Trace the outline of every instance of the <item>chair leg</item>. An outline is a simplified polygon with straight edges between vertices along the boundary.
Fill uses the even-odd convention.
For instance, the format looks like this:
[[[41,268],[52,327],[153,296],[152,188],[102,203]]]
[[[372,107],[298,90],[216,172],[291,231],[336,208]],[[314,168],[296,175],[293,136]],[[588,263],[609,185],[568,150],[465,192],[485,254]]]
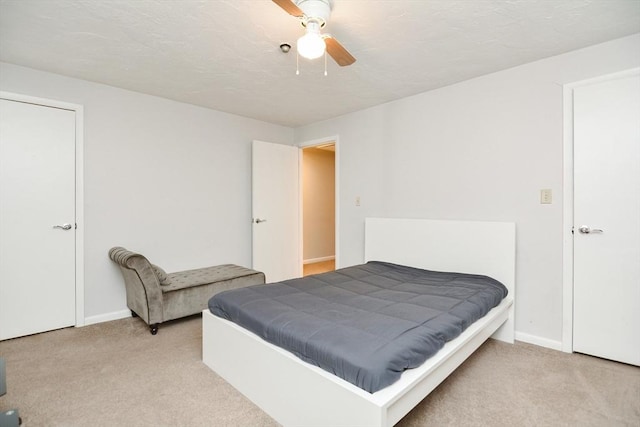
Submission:
[[[155,323],[155,324],[150,325],[150,331],[152,335],[156,335],[158,331],[159,324]]]

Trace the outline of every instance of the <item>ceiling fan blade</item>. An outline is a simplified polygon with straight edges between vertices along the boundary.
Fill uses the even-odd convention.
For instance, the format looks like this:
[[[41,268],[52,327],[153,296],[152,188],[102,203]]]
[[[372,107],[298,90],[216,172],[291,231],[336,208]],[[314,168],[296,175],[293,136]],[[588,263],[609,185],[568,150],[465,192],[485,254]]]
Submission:
[[[300,18],[304,16],[303,11],[291,0],[273,0],[274,4],[275,3],[288,13],[293,16]]]
[[[338,65],[343,66],[348,66],[354,63],[356,60],[336,39],[328,35],[324,36],[326,47],[327,53],[333,58]]]

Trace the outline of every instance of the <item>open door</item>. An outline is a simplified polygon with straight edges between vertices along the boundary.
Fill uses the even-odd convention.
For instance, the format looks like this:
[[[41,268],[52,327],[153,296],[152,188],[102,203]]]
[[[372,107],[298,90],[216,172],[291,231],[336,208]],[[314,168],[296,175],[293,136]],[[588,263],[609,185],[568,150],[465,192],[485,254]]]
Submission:
[[[298,147],[259,141],[254,141],[252,153],[252,243],[253,269],[264,272],[267,282],[275,282],[301,276],[300,231],[299,149]]]

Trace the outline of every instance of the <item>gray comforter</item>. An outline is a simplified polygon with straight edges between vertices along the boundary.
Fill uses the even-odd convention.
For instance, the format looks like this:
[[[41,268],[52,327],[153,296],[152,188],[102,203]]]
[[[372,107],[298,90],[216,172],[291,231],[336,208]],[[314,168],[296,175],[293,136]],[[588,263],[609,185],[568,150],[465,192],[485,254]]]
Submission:
[[[318,275],[276,283],[249,287],[220,293],[210,299],[209,308],[214,315],[233,321],[268,341],[293,353],[305,361],[320,367],[371,393],[379,390],[397,381],[405,369],[417,367],[441,349],[447,341],[454,339],[471,324],[500,303],[507,293],[507,289],[499,282],[489,277],[456,273],[433,272],[404,266],[372,261],[368,263]]]

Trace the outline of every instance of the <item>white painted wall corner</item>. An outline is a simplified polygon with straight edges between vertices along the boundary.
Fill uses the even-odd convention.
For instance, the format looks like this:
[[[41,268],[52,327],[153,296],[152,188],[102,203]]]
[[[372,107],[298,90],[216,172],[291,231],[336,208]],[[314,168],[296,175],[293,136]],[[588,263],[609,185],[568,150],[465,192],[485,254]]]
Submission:
[[[132,316],[131,311],[127,309],[123,310],[107,313],[99,315],[87,317],[84,320],[84,326],[110,321],[117,320],[125,318]]]
[[[562,351],[562,342],[524,333],[516,331],[515,334],[515,340],[544,347],[558,351]]]

